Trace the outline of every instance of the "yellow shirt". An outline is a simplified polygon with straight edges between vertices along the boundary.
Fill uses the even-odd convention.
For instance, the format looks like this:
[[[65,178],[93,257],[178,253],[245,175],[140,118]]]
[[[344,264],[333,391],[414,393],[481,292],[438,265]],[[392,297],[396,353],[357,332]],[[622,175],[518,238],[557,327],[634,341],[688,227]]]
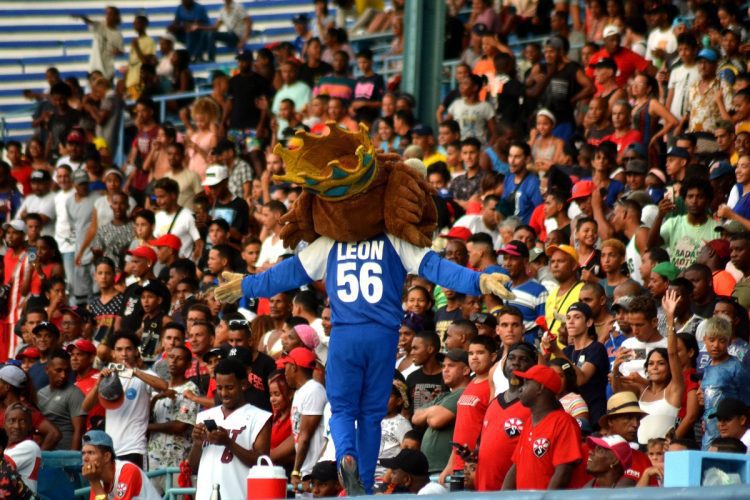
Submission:
[[[128,64],[128,69],[126,75],[126,88],[138,85],[140,81],[140,75],[141,61],[131,44],[129,55]],[[138,38],[138,44],[141,52],[144,56],[155,55],[156,53],[156,45],[153,39],[148,36],[143,36]]]
[[[447,159],[445,155],[435,152],[433,154],[423,159],[423,164],[424,162],[425,167],[429,167],[434,164],[438,162],[446,162]]]
[[[563,294],[558,297],[559,287],[553,289],[548,296],[545,306],[545,318],[550,331],[554,334],[558,334],[561,324],[565,321],[564,318],[570,306],[579,301],[580,291],[584,285],[584,281],[578,281],[569,291]]]

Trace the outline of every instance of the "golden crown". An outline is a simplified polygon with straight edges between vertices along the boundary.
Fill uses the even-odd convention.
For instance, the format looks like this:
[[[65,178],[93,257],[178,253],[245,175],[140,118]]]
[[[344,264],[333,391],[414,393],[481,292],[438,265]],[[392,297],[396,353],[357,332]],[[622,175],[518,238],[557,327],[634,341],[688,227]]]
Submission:
[[[285,163],[285,174],[274,176],[277,181],[295,183],[327,200],[336,201],[345,199],[365,191],[376,177],[378,165],[375,160],[374,147],[370,141],[367,127],[360,123],[358,132],[353,132],[343,129],[334,122],[326,122],[329,132],[325,135],[312,134],[301,130],[296,132],[296,137],[289,142],[296,147],[290,149],[277,144],[273,152],[280,156]]]

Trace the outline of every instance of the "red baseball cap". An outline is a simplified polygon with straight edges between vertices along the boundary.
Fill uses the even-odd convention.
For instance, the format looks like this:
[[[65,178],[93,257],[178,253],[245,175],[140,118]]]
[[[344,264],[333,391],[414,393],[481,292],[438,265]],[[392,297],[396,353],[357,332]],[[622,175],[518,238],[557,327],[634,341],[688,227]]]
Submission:
[[[584,180],[576,183],[573,187],[572,191],[571,196],[568,201],[571,202],[575,200],[591,196],[595,188],[593,181],[589,180]]]
[[[472,232],[468,228],[460,226],[457,226],[452,228],[446,233],[440,235],[440,237],[448,239],[457,239],[461,240],[465,242],[472,236]]]
[[[730,248],[730,244],[728,240],[722,239],[715,239],[706,243],[706,247],[707,246],[716,253],[717,256],[722,259],[728,259],[731,253]]]
[[[632,464],[632,450],[628,442],[620,436],[615,434],[601,437],[595,437],[591,436],[587,437],[587,443],[592,448],[592,452],[595,447],[601,447],[612,451],[615,455],[622,466],[623,470],[626,470],[630,468]]]
[[[316,365],[316,357],[313,351],[303,347],[298,347],[293,349],[288,355],[277,360],[276,365],[277,369],[284,369],[285,366],[290,363],[303,368],[314,369]]]
[[[14,358],[19,361],[25,358],[39,359],[41,356],[40,351],[36,347],[28,346],[22,349]]]
[[[540,384],[555,394],[559,392],[562,386],[562,382],[560,376],[553,369],[543,365],[536,365],[524,372],[518,371],[513,371],[514,375],[519,378],[528,380],[532,380]]]
[[[67,136],[66,138],[66,142],[69,143],[84,143],[84,137],[80,131],[76,130],[72,130]]]
[[[155,251],[151,247],[143,245],[132,250],[128,250],[126,253],[132,256],[149,260],[153,265],[157,260],[157,256]]]
[[[172,234],[165,234],[160,237],[156,239],[148,241],[148,245],[155,247],[168,247],[178,252],[181,248],[182,244],[180,239],[176,236]]]
[[[66,346],[66,351],[71,352],[75,348],[76,348],[83,352],[91,354],[96,354],[97,350],[96,346],[90,341],[86,339],[80,338]]]

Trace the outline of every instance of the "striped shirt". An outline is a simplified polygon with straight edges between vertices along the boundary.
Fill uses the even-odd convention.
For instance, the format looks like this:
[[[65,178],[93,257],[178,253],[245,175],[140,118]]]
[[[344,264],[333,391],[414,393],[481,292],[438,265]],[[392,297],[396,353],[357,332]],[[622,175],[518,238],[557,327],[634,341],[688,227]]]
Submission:
[[[513,306],[519,309],[523,314],[524,328],[526,333],[537,328],[535,321],[538,317],[545,315],[545,305],[548,295],[546,288],[537,281],[532,279],[527,281],[516,287],[510,286],[510,290],[515,294],[516,298],[512,300],[507,301],[507,305]]]

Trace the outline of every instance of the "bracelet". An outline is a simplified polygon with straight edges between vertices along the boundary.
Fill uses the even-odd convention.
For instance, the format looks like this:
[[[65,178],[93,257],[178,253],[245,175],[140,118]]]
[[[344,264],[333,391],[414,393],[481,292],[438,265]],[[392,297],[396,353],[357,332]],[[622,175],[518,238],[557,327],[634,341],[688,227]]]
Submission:
[[[301,477],[301,474],[299,470],[293,470],[290,475],[293,477]]]

